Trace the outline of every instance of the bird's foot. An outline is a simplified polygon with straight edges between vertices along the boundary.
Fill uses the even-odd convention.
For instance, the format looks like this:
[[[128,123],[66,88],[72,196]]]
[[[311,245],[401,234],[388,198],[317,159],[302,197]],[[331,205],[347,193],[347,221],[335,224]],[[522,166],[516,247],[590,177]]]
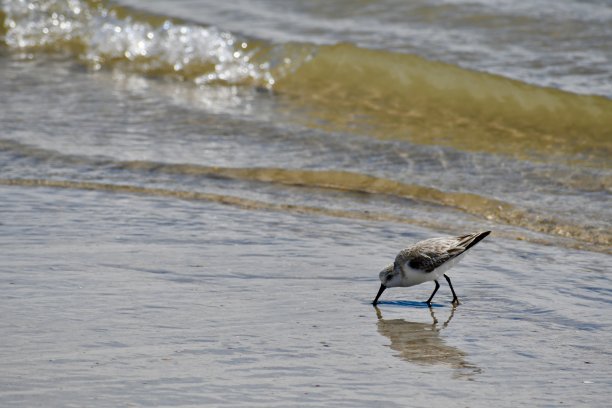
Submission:
[[[461,304],[458,298],[454,298],[451,303],[456,306]]]

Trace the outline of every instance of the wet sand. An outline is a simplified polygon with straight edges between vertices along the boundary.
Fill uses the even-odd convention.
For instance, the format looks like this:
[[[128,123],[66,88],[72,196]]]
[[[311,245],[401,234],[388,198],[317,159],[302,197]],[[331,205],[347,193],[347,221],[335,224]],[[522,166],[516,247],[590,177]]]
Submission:
[[[450,274],[462,304],[453,309],[449,289],[443,281],[431,310],[423,304],[434,284],[386,291],[378,310],[369,305],[378,287],[377,274],[403,245],[442,233],[417,227],[268,211],[254,211],[203,201],[106,192],[14,186],[0,186],[0,293],[0,406],[93,407],[140,406],[242,406],[246,407],[323,406],[370,407],[608,406],[612,387],[612,290],[609,255],[501,239],[494,234],[477,246]]]

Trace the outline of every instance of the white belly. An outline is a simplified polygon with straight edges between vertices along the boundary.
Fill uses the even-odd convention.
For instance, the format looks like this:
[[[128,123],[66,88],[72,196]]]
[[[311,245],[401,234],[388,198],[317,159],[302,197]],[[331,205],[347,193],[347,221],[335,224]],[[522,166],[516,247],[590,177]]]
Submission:
[[[436,279],[442,276],[443,274],[454,266],[461,261],[461,259],[465,256],[465,252],[463,252],[463,253],[452,259],[443,264],[432,272],[432,274],[435,274],[436,278],[434,279]]]

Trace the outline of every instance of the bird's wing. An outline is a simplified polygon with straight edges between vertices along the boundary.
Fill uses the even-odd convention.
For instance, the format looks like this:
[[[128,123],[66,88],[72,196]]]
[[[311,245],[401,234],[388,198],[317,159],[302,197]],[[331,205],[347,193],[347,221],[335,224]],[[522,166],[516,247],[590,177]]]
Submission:
[[[425,272],[430,273],[441,265],[465,251],[461,250],[451,249],[453,250],[446,251],[442,253],[440,252],[424,252],[412,257],[408,263],[411,268],[424,271]]]
[[[453,253],[457,251],[448,252],[452,249],[456,247],[456,238],[434,238],[419,242],[411,247],[404,249],[396,256],[394,265],[402,265],[407,263],[410,268],[429,273],[456,255]],[[457,255],[464,250],[462,249]]]
[[[428,273],[431,272],[441,265],[461,254],[476,244],[490,233],[490,231],[486,231],[457,237],[440,238],[436,238],[423,241],[407,250],[401,252],[396,259],[396,262],[401,262],[406,259],[410,259],[409,266],[414,269],[422,270]]]

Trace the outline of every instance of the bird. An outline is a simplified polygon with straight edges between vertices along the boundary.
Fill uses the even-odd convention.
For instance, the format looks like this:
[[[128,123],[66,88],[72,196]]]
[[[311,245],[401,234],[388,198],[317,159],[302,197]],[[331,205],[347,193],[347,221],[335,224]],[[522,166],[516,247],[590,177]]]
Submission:
[[[387,288],[398,287],[408,287],[434,280],[435,288],[426,303],[429,307],[433,298],[440,286],[438,279],[443,275],[449,285],[453,296],[452,304],[460,304],[450,279],[445,272],[455,265],[464,257],[467,250],[471,248],[492,232],[484,231],[460,236],[433,238],[421,241],[399,252],[396,257],[393,264],[389,265],[379,273],[381,284],[380,288],[372,304],[376,306],[381,295]]]

